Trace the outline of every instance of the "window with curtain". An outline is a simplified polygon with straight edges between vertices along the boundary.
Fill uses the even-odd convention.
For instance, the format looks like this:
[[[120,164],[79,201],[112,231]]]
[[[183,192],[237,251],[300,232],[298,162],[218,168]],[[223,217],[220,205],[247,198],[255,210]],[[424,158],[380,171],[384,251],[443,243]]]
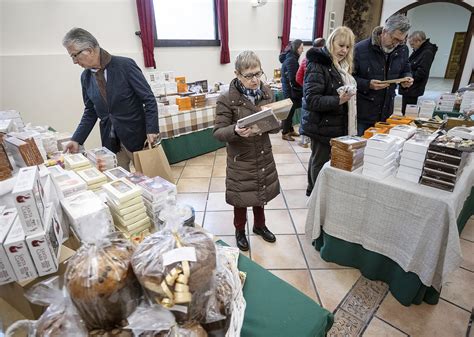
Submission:
[[[217,18],[215,4],[215,0],[153,0],[155,15],[155,26],[156,30],[155,39],[155,46],[159,47],[186,46],[219,46],[220,42],[218,36]]]
[[[292,0],[291,20],[290,33],[290,41],[296,39],[300,39],[307,44],[311,44],[313,40],[315,35],[316,19],[316,0]]]

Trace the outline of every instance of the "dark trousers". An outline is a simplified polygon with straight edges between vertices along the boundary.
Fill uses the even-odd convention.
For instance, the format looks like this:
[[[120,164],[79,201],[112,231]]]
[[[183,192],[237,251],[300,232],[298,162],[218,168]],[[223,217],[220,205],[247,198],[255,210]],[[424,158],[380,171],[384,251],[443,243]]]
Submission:
[[[418,98],[419,97],[403,96],[402,97],[402,114],[405,115],[406,107],[407,104],[417,104]]]
[[[285,134],[289,133],[294,131],[292,122],[294,114],[296,110],[297,109],[301,108],[302,104],[302,99],[296,99],[296,100],[291,98],[291,100],[293,104],[290,110],[288,117],[284,120],[282,122],[282,133]]]
[[[357,124],[358,136],[363,136],[365,130],[369,128],[374,126],[374,123],[368,123],[357,121]]]
[[[234,207],[234,225],[237,230],[245,230],[245,225],[247,221],[247,208]],[[265,222],[264,207],[262,206],[253,206],[254,222],[254,228],[260,228],[265,226]]]
[[[308,196],[312,191],[315,183],[321,169],[326,162],[330,160],[331,148],[329,144],[324,143],[311,139],[311,154],[308,166],[307,177],[308,175],[308,185],[306,193]]]

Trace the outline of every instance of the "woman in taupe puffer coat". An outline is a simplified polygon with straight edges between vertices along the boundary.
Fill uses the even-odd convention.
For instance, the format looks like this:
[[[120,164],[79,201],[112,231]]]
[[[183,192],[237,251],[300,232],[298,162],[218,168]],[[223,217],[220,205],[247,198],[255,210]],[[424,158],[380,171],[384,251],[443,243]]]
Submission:
[[[247,207],[253,207],[254,225],[253,232],[259,235],[268,242],[275,242],[275,237],[268,229],[265,224],[264,205],[277,196],[281,192],[270,140],[268,133],[254,135],[249,128],[239,128],[236,123],[240,119],[260,111],[262,106],[272,101],[271,89],[261,83],[260,79],[263,74],[260,61],[256,54],[251,51],[245,51],[236,56],[235,69],[236,78],[232,80],[228,91],[221,94],[217,101],[215,125],[213,133],[215,138],[226,143],[227,155],[226,188],[226,202],[234,207],[234,225],[236,229],[236,239],[238,248],[245,251],[250,248],[245,233]],[[275,128],[271,133],[278,133],[279,128]]]

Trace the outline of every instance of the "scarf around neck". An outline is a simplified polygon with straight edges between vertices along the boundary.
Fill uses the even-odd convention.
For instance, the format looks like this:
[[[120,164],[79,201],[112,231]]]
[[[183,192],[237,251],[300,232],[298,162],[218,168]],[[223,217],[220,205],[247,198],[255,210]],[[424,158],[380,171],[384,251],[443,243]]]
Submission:
[[[237,79],[236,83],[236,87],[240,93],[241,93],[248,99],[253,103],[256,105],[260,102],[263,97],[263,91],[259,88],[255,89],[249,89],[244,86],[241,81]]]
[[[93,72],[94,76],[95,76],[100,93],[105,102],[107,103],[106,84],[105,74],[105,70],[107,66],[110,62],[112,57],[108,52],[101,48],[100,51],[100,68],[95,72]]]
[[[356,94],[349,99],[348,104],[348,135],[352,136],[357,135],[357,115]],[[340,74],[343,81],[344,85],[348,85],[357,87],[357,84],[353,76],[349,72],[349,64],[344,60],[341,64],[335,63],[334,64],[336,68]]]

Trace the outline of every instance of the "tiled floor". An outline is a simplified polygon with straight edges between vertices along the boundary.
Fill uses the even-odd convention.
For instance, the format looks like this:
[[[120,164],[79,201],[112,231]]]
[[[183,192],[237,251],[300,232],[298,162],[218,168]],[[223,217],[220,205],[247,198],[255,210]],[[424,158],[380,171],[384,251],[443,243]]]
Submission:
[[[464,257],[463,265],[452,276],[450,281],[443,289],[439,304],[434,306],[426,304],[404,307],[395,300],[382,282],[374,283],[363,278],[358,270],[323,261],[304,234],[304,224],[307,212],[305,191],[306,187],[306,169],[310,150],[299,147],[296,143],[281,140],[280,135],[271,135],[273,149],[281,184],[281,194],[266,206],[267,226],[273,230],[277,238],[276,243],[271,244],[250,233],[250,251],[245,254],[280,278],[286,281],[329,310],[336,312],[337,322],[329,335],[334,336],[342,335],[344,331],[353,331],[346,336],[430,336],[465,337],[471,311],[474,304],[474,217],[467,225],[461,236],[461,246]],[[225,203],[225,148],[215,152],[175,164],[171,167],[179,189],[179,200],[193,205],[197,212],[197,220],[208,230],[218,236],[231,245],[235,245],[232,207]],[[357,312],[357,319],[350,315],[350,301],[357,301],[357,294],[362,292],[366,293],[369,286],[373,289],[372,306],[364,312]],[[247,230],[252,228],[253,220],[249,210]]]

